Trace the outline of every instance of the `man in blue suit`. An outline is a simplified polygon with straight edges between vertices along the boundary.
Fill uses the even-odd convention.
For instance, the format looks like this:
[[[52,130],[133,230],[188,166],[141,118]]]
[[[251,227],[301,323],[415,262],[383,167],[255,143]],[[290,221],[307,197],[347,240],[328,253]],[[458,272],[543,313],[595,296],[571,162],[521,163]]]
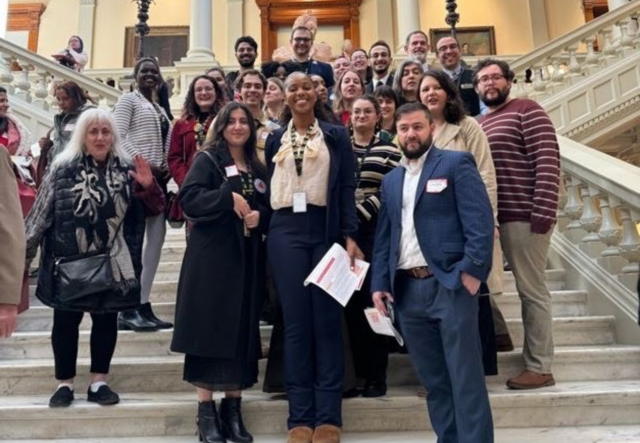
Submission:
[[[484,376],[478,326],[478,293],[481,281],[486,280],[491,264],[494,228],[491,204],[472,155],[466,152],[443,151],[432,146],[434,126],[429,110],[419,102],[401,106],[395,114],[400,146],[404,154],[401,165],[384,178],[372,266],[372,288],[375,307],[387,315],[385,301],[394,302],[401,328],[413,364],[428,393],[428,411],[439,443],[493,443],[493,423]]]

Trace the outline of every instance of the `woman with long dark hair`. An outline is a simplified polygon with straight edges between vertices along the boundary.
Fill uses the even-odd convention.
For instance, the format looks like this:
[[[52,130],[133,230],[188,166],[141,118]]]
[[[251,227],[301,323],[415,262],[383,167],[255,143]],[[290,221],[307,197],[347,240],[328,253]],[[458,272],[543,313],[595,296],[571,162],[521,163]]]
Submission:
[[[233,102],[224,107],[214,122],[212,139],[196,157],[178,196],[186,218],[193,223],[182,266],[176,303],[175,327],[171,350],[185,354],[184,379],[196,387],[199,404],[198,413],[198,433],[204,442],[223,442],[227,439],[236,442],[252,442],[252,437],[244,427],[241,412],[241,392],[257,383],[258,363],[261,353],[259,322],[264,287],[262,274],[265,269],[261,243],[268,221],[266,194],[266,170],[258,159],[256,149],[256,131],[251,112],[244,104]],[[219,412],[212,397],[214,391],[225,391]]]
[[[163,81],[158,63],[154,58],[141,58],[134,67],[136,90],[122,95],[113,109],[113,115],[124,149],[132,156],[140,155],[149,162],[154,176],[165,193],[170,174],[166,159],[171,137],[172,124],[165,111],[158,102],[157,88]],[[151,289],[160,259],[166,231],[165,213],[146,218],[144,249],[143,247],[143,270],[141,278],[142,294],[142,304],[139,309],[122,312],[119,321],[119,328],[126,330],[132,330],[137,332],[171,328],[172,324],[157,318],[153,312],[150,302]]]
[[[267,250],[284,315],[285,337],[285,380],[289,404],[289,443],[309,443],[312,439],[329,443],[338,443],[340,439],[342,392],[344,361],[342,341],[342,307],[338,302],[314,285],[304,286],[303,282],[335,241],[344,244],[352,261],[363,256],[354,239],[357,232],[357,220],[355,202],[355,172],[354,158],[346,129],[320,121],[315,112],[322,112],[311,78],[304,73],[296,72],[288,75],[285,86],[287,108],[282,119],[286,126],[275,131],[267,140],[266,155],[270,184],[270,203],[273,213],[267,238]]]

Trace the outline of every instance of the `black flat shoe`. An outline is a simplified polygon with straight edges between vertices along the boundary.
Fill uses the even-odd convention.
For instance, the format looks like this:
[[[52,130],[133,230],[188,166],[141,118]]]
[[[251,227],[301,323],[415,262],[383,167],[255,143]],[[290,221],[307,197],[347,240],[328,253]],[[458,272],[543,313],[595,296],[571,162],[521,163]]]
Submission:
[[[386,382],[382,381],[372,382],[367,381],[363,390],[362,395],[365,398],[374,398],[381,397],[386,395],[387,389]]]
[[[74,399],[74,393],[68,386],[59,387],[51,398],[49,403],[49,407],[54,408],[59,408],[66,407],[70,406]]]
[[[132,330],[136,332],[151,332],[159,330],[157,324],[147,319],[141,314],[140,309],[136,309],[134,310],[124,311],[120,313],[118,323],[118,330]]]
[[[342,394],[342,398],[345,399],[358,397],[361,393],[361,391],[356,387],[353,388],[343,392]]]
[[[119,403],[120,400],[119,395],[111,390],[108,385],[102,385],[97,392],[93,393],[89,387],[87,395],[87,401],[97,403],[104,406],[107,405],[111,405]]]
[[[145,303],[140,306],[139,311],[143,318],[156,325],[158,329],[169,329],[173,328],[173,324],[165,321],[161,319],[156,316],[152,309],[151,303]]]

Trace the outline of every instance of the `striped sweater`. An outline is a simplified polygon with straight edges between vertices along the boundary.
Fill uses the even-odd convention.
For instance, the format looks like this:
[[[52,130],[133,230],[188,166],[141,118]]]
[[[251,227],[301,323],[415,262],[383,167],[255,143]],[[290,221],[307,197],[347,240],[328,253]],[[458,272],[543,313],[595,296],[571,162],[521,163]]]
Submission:
[[[367,156],[366,154],[367,148],[354,144],[353,148],[358,162],[360,163],[360,179],[356,186],[364,195],[364,201],[357,204],[357,211],[360,222],[376,220],[380,205],[380,189],[383,178],[389,172],[397,167],[402,156],[401,151],[393,144],[377,141],[371,148]]]
[[[546,112],[535,102],[527,99],[513,99],[501,108],[494,112],[482,117],[479,121],[488,138],[495,167],[498,187],[498,220],[500,224],[517,221],[530,223],[532,232],[542,234],[547,232],[554,226],[557,211],[560,170],[560,161],[559,148],[554,127]]]

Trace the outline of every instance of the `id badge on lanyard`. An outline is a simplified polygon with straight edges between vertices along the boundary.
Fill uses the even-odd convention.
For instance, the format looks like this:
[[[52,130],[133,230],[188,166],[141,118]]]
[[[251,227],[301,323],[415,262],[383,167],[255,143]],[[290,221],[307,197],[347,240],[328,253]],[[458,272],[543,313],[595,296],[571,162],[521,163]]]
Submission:
[[[307,203],[306,192],[294,192],[293,195],[293,213],[303,213],[307,212]]]

